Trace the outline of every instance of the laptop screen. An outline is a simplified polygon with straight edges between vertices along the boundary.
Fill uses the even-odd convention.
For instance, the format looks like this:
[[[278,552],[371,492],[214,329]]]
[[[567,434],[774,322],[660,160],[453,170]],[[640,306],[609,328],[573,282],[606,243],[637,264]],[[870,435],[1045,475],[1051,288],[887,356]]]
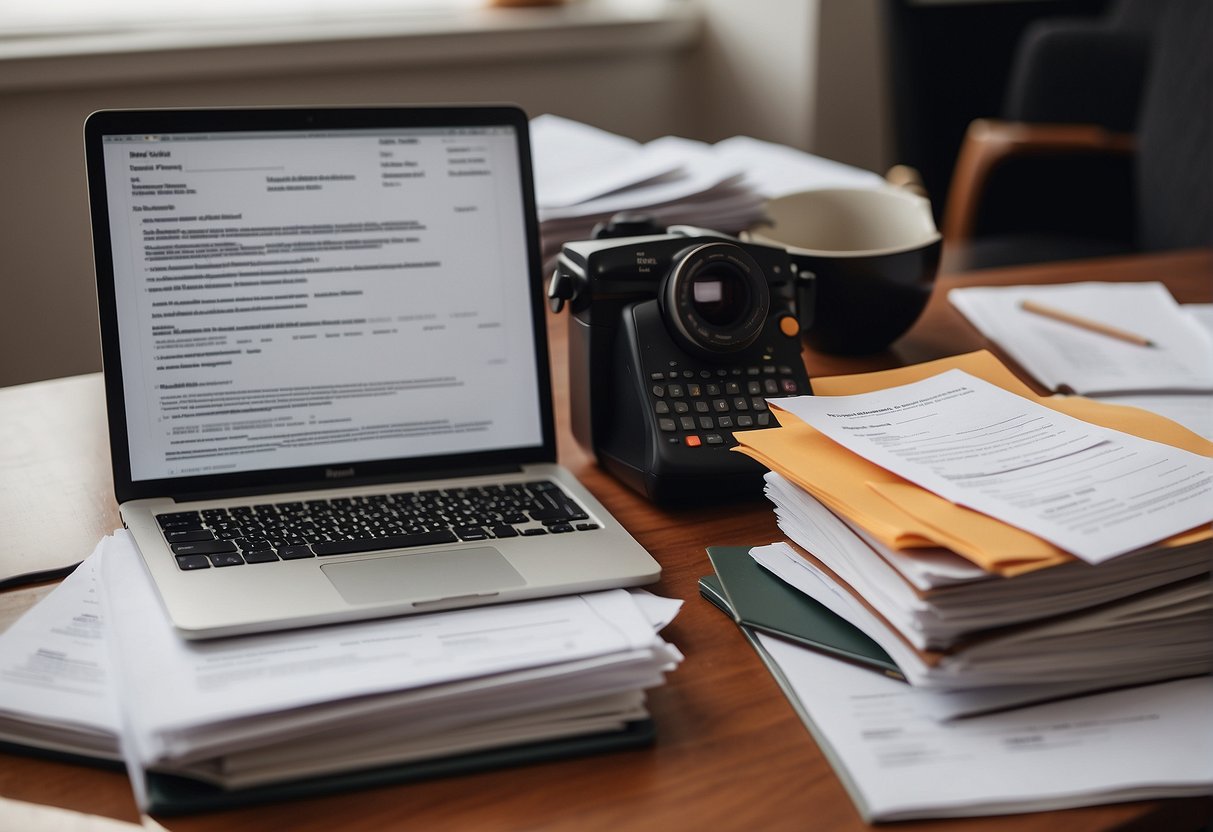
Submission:
[[[300,129],[233,129],[103,133],[97,137],[104,168],[105,205],[130,479],[134,483],[287,469],[324,471],[327,478],[340,478],[344,466],[372,461],[467,455],[543,445],[546,362],[537,352],[533,274],[528,239],[529,182],[517,124],[342,126],[336,123]]]

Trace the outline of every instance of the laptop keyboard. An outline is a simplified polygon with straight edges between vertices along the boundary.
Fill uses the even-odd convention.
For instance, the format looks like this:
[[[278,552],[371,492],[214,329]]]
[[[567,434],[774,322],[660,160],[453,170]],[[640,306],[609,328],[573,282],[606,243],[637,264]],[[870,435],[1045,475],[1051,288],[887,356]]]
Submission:
[[[409,492],[241,506],[166,513],[155,516],[181,570],[188,571],[210,568],[264,563],[448,543],[587,531],[599,528],[558,484],[546,480],[519,484]]]

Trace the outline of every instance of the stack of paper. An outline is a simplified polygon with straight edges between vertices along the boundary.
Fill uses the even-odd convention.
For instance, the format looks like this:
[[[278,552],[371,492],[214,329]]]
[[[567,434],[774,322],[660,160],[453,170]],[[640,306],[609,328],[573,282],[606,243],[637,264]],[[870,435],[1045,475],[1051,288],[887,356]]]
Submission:
[[[914,688],[760,633],[754,640],[817,741],[836,769],[862,815],[868,822],[1029,812],[1116,802],[1209,794],[1213,787],[1213,677],[1203,676],[943,723],[936,721],[927,698]]]
[[[671,136],[645,144],[586,125],[551,115],[542,115],[531,122],[537,200],[545,258],[555,255],[564,242],[588,238],[595,224],[623,211],[646,214],[660,225],[693,225],[732,234],[752,227],[762,219],[762,207],[766,199],[798,191],[834,187],[881,187],[885,183],[879,175],[786,147],[737,136],[714,145]]]
[[[1213,638],[1213,443],[1156,414],[1075,397],[1038,398],[986,352],[883,373],[814,380],[819,396],[775,401],[781,428],[737,434],[742,451],[771,468],[766,483],[781,529],[792,542],[751,549],[752,560],[866,637],[878,648],[851,649],[850,661],[882,670],[886,658],[910,684],[914,719],[969,717],[973,738],[1024,725],[1116,701],[1107,718],[1137,719],[1138,711],[1175,694],[1185,710],[1170,721],[1202,720],[1213,710]],[[1144,762],[1124,781],[1108,781],[1102,792],[1073,778],[1063,795],[994,788],[970,790],[968,807],[941,787],[917,796],[878,788],[863,737],[874,728],[859,714],[842,729],[817,725],[852,776],[857,800],[879,818],[978,813],[1130,798],[1137,786],[1168,784],[1176,795],[1213,784],[1213,770],[1192,771],[1190,780]],[[744,598],[730,593],[730,573],[712,555],[725,604],[776,668],[812,660],[787,657],[789,648],[765,634],[788,635],[743,619]],[[789,683],[807,713],[822,707],[832,720],[848,696],[895,696],[856,691],[888,681],[839,670],[840,678],[855,679],[855,689],[831,698],[810,685]],[[1124,699],[1073,699],[1074,705],[1038,705],[1083,694],[1186,678],[1200,681],[1155,683]],[[928,747],[969,736],[964,729],[917,727]],[[834,635],[816,651],[838,655],[841,641]],[[1040,753],[1044,766],[1058,765],[1067,752]],[[1129,729],[1115,731],[1109,749],[1128,742]],[[943,777],[948,766],[923,765]],[[1212,749],[1213,730],[1199,736]]]
[[[815,387],[825,395],[778,400],[781,429],[738,434],[743,450],[777,473],[768,487],[784,531],[809,554],[804,558],[776,552],[760,562],[854,623],[891,653],[908,679],[923,687],[964,688],[1035,685],[1100,686],[1135,679],[1165,678],[1213,670],[1213,602],[1209,577],[1213,554],[1213,444],[1161,418],[1144,430],[1128,409],[1078,399],[1040,400],[1012,381],[987,353],[928,366],[865,377],[818,380]],[[924,369],[936,372],[902,387],[889,379],[922,375]]]
[[[423,761],[436,761],[435,771],[468,769],[491,764],[477,755],[499,748],[496,764],[633,745],[652,739],[643,690],[657,686],[682,657],[654,633],[675,615],[679,604],[641,592],[618,591],[207,642],[186,642],[171,629],[126,532],[117,532],[49,596],[0,638],[0,740],[82,756],[125,759],[140,804],[163,812],[208,808],[290,795],[293,782],[307,781],[310,793],[416,776]]]
[[[1162,283],[1083,283],[1059,285],[955,288],[948,293],[949,301],[983,334],[1051,390],[1074,392],[1144,408],[1166,416],[1213,440],[1213,304],[1178,305]],[[1147,347],[1025,310],[1024,302],[1038,304],[1130,333],[1150,342]]]

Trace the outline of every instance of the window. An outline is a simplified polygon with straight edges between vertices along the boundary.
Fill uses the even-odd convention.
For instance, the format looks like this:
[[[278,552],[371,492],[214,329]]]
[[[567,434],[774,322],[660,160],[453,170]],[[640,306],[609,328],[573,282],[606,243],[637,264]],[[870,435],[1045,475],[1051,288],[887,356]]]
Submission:
[[[0,6],[0,39],[108,33],[203,26],[216,28],[329,22],[390,17],[430,17],[466,11],[485,5],[485,0],[207,0],[203,2],[166,3],[161,0],[43,0],[10,0]]]

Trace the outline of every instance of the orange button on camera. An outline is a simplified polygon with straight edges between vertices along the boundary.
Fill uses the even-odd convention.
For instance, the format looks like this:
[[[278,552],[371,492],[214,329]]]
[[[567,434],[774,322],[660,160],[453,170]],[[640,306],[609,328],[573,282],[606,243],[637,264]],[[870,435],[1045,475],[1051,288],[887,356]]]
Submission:
[[[685,444],[690,447],[697,447],[701,445],[701,440],[699,436],[695,435],[688,435],[685,439]]]
[[[788,337],[793,337],[799,335],[799,324],[797,319],[791,315],[785,315],[780,319],[779,326],[782,333]]]

